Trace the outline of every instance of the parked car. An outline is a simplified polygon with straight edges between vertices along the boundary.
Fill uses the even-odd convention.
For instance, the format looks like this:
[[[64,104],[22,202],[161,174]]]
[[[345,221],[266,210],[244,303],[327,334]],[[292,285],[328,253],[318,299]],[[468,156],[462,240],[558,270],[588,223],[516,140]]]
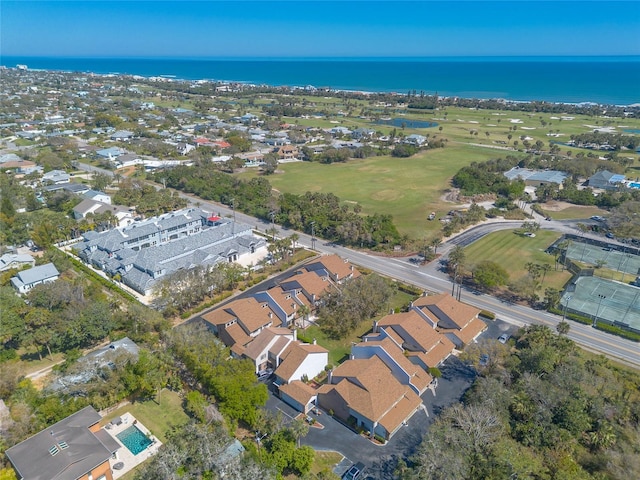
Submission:
[[[504,333],[498,337],[498,341],[503,344],[506,344],[510,337],[510,335],[506,333]]]
[[[362,473],[364,469],[364,464],[360,462],[358,462],[350,467],[350,469],[344,474],[342,478],[345,480],[355,480],[359,478]]]

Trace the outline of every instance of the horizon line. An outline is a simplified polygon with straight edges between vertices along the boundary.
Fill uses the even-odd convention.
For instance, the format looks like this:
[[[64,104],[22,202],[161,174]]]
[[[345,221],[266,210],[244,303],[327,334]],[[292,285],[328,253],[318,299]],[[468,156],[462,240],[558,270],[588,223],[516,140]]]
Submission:
[[[309,56],[253,56],[245,55],[223,56],[204,56],[142,55],[53,55],[39,54],[35,55],[13,54],[5,54],[0,57],[0,63],[3,58],[64,59],[73,59],[84,60],[88,59],[153,60],[211,60],[274,61],[310,61],[327,60],[332,61],[351,60],[400,60],[445,59],[518,59],[526,58],[537,59],[564,58],[583,59],[606,58],[640,58],[640,53],[636,54],[602,54],[590,55],[558,54],[548,55],[544,54],[534,55],[422,55],[396,56],[369,56],[365,55],[353,56],[333,56],[329,55]]]

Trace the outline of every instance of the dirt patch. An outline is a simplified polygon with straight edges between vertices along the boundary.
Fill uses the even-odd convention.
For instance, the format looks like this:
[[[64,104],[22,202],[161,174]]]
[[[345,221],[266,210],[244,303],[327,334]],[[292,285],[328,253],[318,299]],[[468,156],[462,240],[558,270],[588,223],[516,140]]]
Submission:
[[[553,211],[561,211],[568,208],[575,207],[576,205],[561,201],[549,201],[544,204],[540,204],[544,210]]]

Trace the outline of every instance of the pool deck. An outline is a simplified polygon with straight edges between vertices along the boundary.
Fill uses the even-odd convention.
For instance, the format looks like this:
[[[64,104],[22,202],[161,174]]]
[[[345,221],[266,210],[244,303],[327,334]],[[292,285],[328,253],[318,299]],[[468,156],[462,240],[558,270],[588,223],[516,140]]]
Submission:
[[[162,444],[147,428],[138,421],[128,412],[121,416],[122,423],[118,425],[109,423],[102,429],[109,434],[121,447],[116,453],[115,458],[110,458],[110,464],[114,480],[119,478],[154,455],[158,450]],[[135,455],[115,436],[130,427],[134,424],[142,432],[150,436],[153,443],[139,454]],[[113,468],[113,466],[121,461],[124,465],[119,471]]]

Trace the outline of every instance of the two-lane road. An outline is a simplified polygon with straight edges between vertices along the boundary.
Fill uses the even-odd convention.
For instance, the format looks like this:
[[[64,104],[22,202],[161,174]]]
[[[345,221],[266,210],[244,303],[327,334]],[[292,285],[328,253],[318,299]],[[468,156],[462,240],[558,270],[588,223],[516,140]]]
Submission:
[[[428,291],[437,292],[450,292],[452,287],[450,278],[438,269],[438,261],[421,267],[401,259],[373,255],[326,242],[321,239],[315,238],[315,250],[321,253],[335,253],[355,264],[400,281],[411,284]],[[585,349],[599,353],[625,364],[640,368],[640,345],[636,343],[592,328],[575,322],[571,322],[571,330],[567,336]],[[515,325],[542,324],[555,328],[560,318],[547,312],[534,310],[525,306],[506,303],[497,298],[463,289],[461,300],[478,308],[494,312],[501,319]],[[507,228],[516,228],[521,222],[496,222],[481,225],[461,234],[440,247],[439,251],[444,254],[456,244],[466,245],[491,232]],[[194,196],[179,192],[180,196],[208,211],[230,217],[234,214],[231,209],[221,204],[205,201]],[[236,221],[248,224],[262,231],[270,227],[270,223],[235,211]],[[575,226],[567,222],[543,221],[540,228],[576,234]],[[299,243],[309,249],[312,245],[312,239],[310,235],[295,231],[299,236]],[[281,235],[287,236],[295,232],[275,226]],[[85,169],[113,174],[107,170],[91,167]],[[86,167],[80,163],[80,168]]]

